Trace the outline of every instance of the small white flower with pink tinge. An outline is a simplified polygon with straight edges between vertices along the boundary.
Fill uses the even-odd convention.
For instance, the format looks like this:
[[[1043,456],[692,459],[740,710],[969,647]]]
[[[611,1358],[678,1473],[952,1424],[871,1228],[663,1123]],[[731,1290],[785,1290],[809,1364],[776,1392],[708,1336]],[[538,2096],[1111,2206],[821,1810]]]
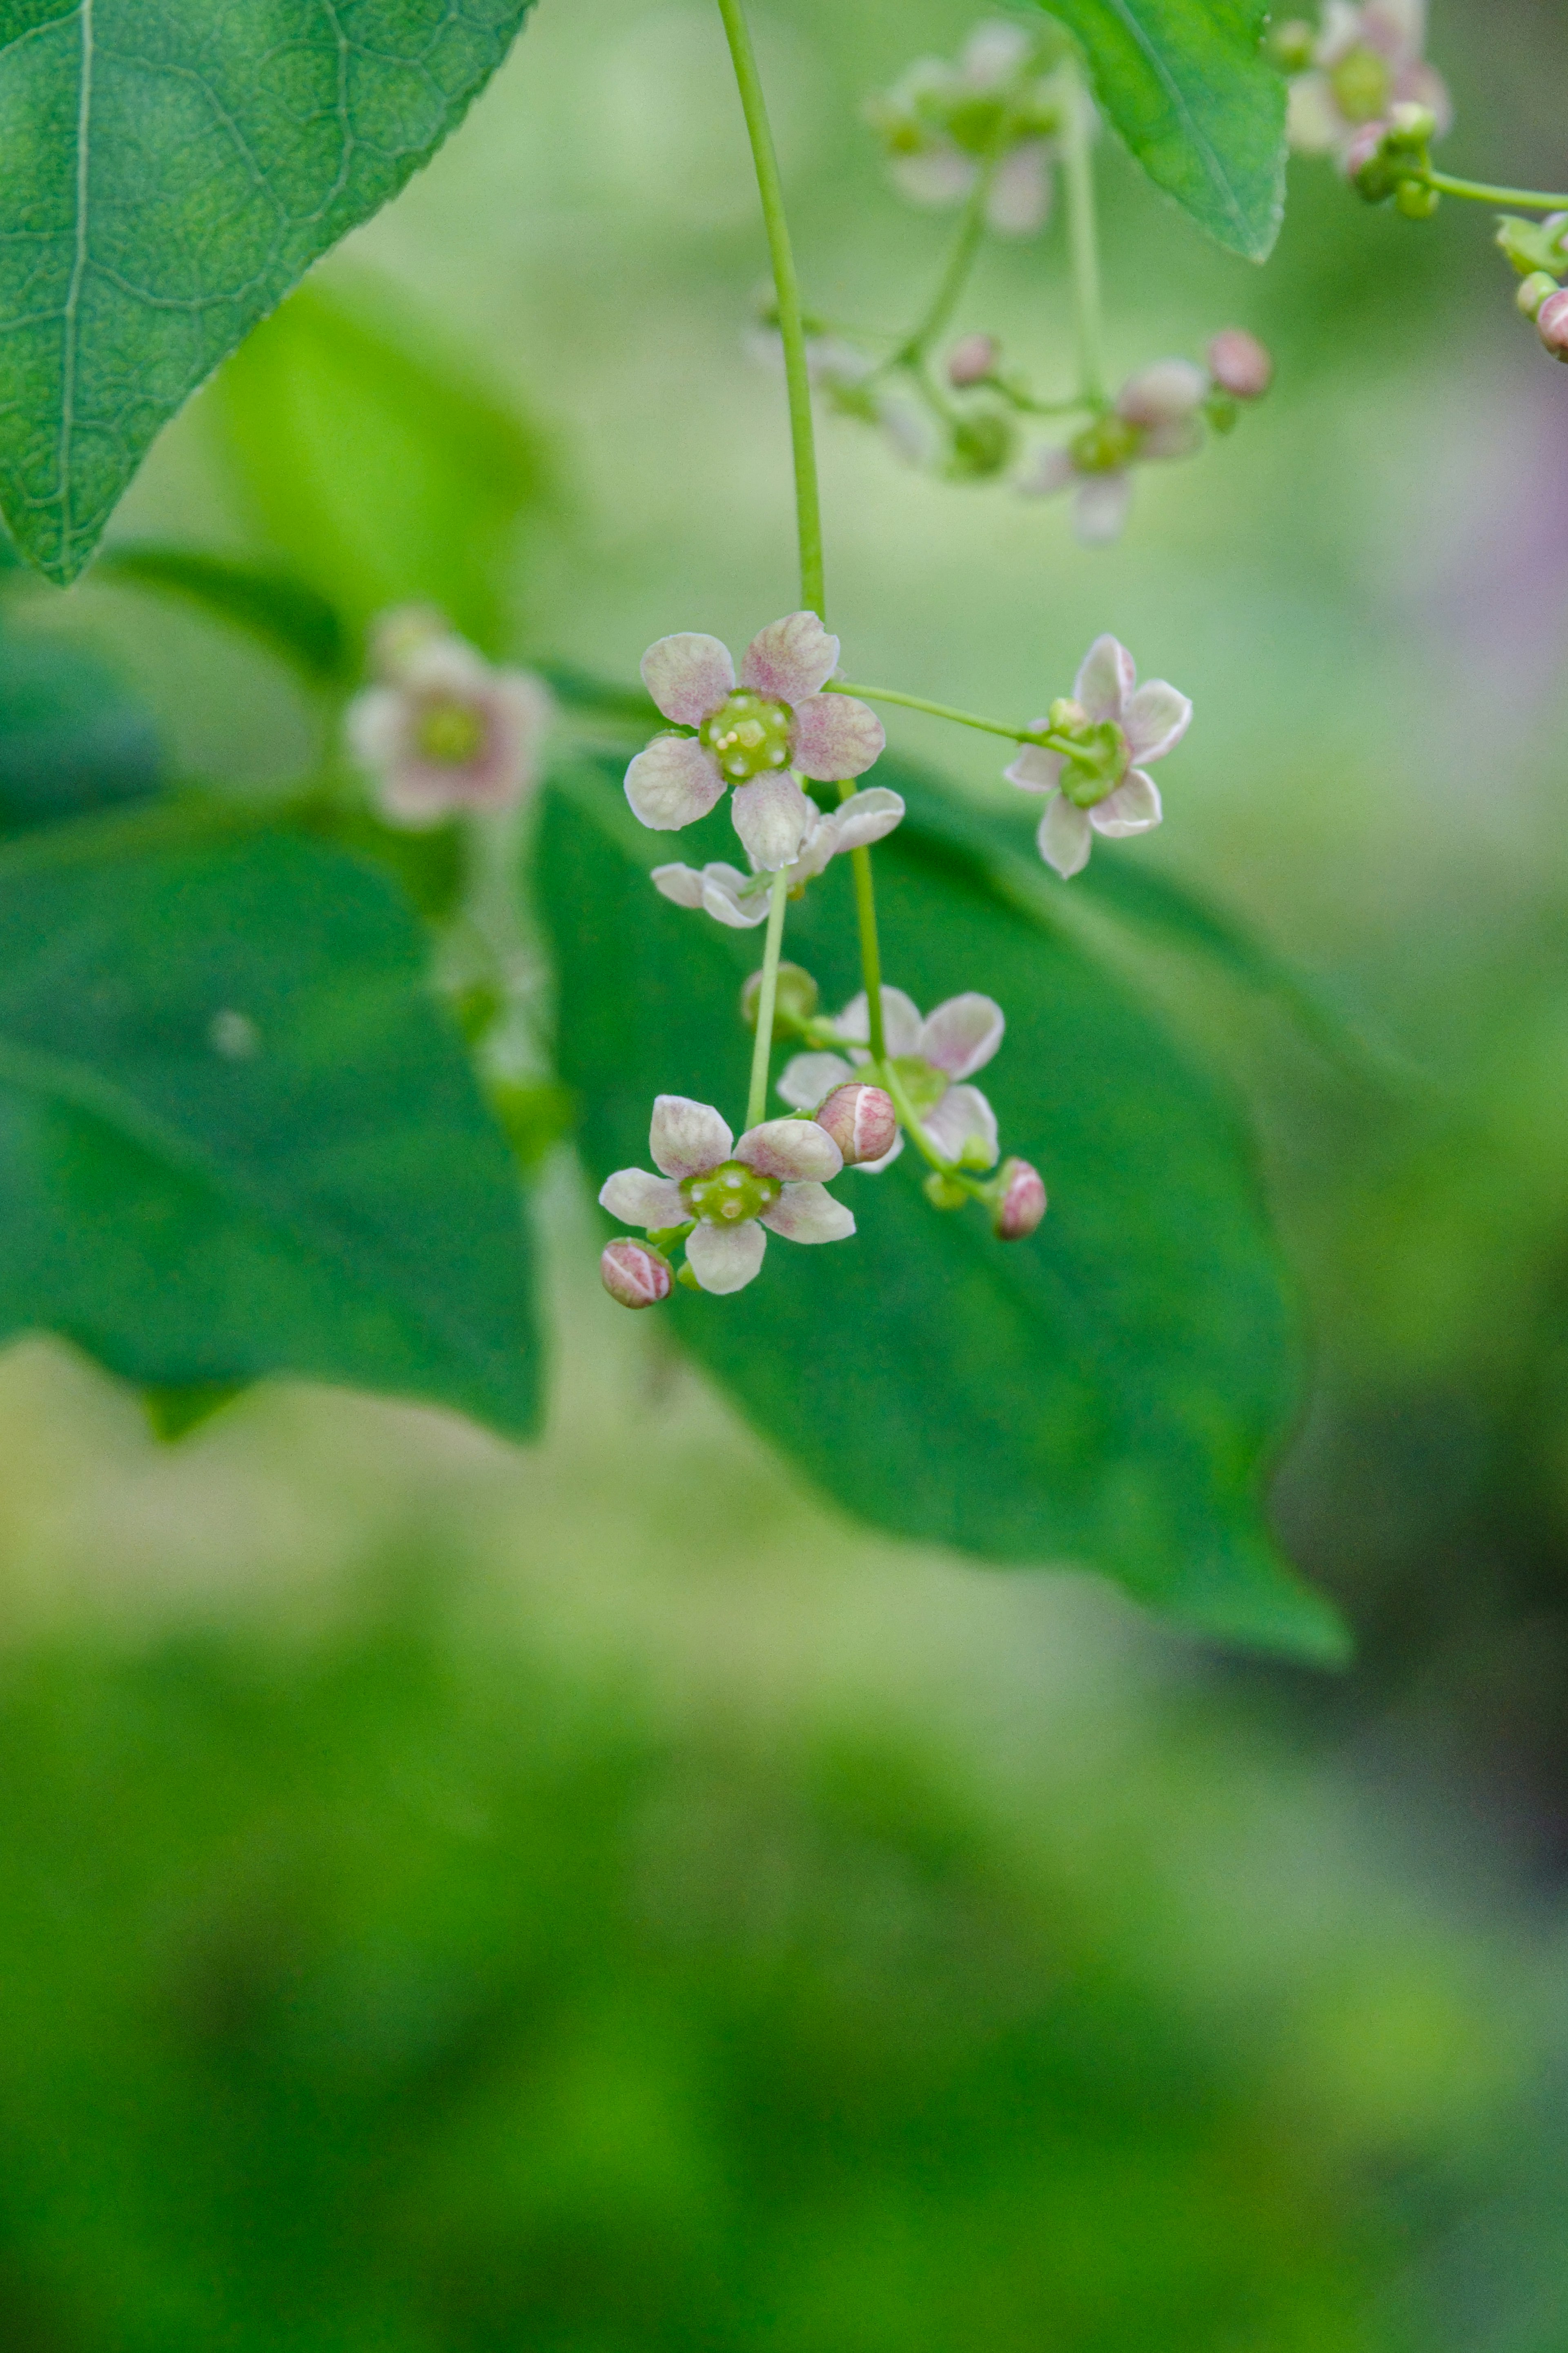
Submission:
[[[649,1148],[659,1176],[634,1168],[614,1173],[600,1191],[599,1201],[614,1216],[655,1234],[697,1220],[686,1242],[686,1260],[700,1288],[719,1294],[734,1293],[752,1281],[763,1264],[767,1229],[799,1243],[820,1243],[846,1239],[856,1231],[854,1216],[825,1190],[825,1181],[839,1175],[844,1159],[835,1140],[814,1122],[781,1119],[762,1123],[736,1139],[716,1109],[683,1096],[661,1095],[655,1099]]]
[[[409,829],[430,828],[459,813],[500,810],[520,803],[537,779],[542,744],[552,716],[552,700],[542,681],[526,671],[495,668],[424,607],[384,615],[375,632],[374,647],[382,681],[365,689],[350,702],[343,723],[352,757],[374,779],[380,812],[388,822]]]
[[[993,20],[975,28],[955,64],[930,57],[915,61],[893,89],[869,101],[866,116],[883,139],[893,183],[907,199],[923,206],[942,207],[963,202],[985,170],[992,174],[984,209],[988,227],[1000,235],[1027,235],[1040,228],[1049,214],[1052,193],[1051,169],[1070,104],[1084,104],[1071,84],[1040,69],[1061,57],[1059,38],[1053,33]]]
[[[832,812],[815,811],[797,855],[786,869],[790,896],[797,896],[824,871],[833,857],[878,841],[892,831],[904,817],[903,798],[888,788],[873,787],[853,795]],[[719,922],[733,928],[752,928],[766,921],[773,876],[762,869],[745,874],[727,864],[716,861],[699,871],[679,863],[652,869],[650,878],[660,893],[676,904],[689,909],[703,908]]]
[[[1367,0],[1356,6],[1348,0],[1327,0],[1320,33],[1311,52],[1311,69],[1296,76],[1289,84],[1288,124],[1289,144],[1300,153],[1333,154],[1343,160],[1364,127],[1385,121],[1394,104],[1412,103],[1427,108],[1436,118],[1439,136],[1452,125],[1452,104],[1445,80],[1425,59],[1426,0]]]
[[[1049,496],[1073,489],[1073,528],[1084,544],[1104,544],[1121,535],[1131,498],[1133,463],[1191,457],[1203,444],[1199,413],[1210,391],[1208,376],[1194,364],[1179,358],[1157,362],[1129,378],[1111,407],[1095,418],[1066,446],[1041,451],[1033,468],[1019,480],[1018,488],[1026,495]]]
[[[796,774],[819,781],[847,781],[872,766],[885,746],[884,729],[868,706],[852,697],[821,691],[838,664],[839,642],[813,613],[803,610],[768,626],[752,639],[742,659],[739,685],[730,653],[720,640],[700,633],[681,633],[657,641],[643,657],[641,673],[651,698],[667,718],[696,733],[660,735],[632,760],[626,776],[626,795],[637,817],[652,830],[679,830],[707,815],[732,785],[731,818],[755,870],[773,872],[795,860],[817,812],[801,788]]]
[[[1127,649],[1108,634],[1096,640],[1079,668],[1071,703],[1055,705],[1050,718],[1035,722],[1037,730],[1081,727],[1087,742],[1092,732],[1098,756],[1092,765],[1078,765],[1061,753],[1026,744],[1005,773],[1005,779],[1025,790],[1049,797],[1037,836],[1041,857],[1066,879],[1079,871],[1089,860],[1095,832],[1115,839],[1144,832],[1161,824],[1163,812],[1159,791],[1142,765],[1166,754],[1184,737],[1193,715],[1190,700],[1162,680],[1136,686],[1136,666]]]
[[[931,1146],[949,1162],[982,1170],[995,1164],[999,1148],[995,1117],[984,1094],[964,1082],[995,1056],[1006,1028],[1002,1009],[991,998],[972,991],[947,1000],[924,1019],[910,998],[896,987],[884,987],[881,996],[885,1042],[901,1089]],[[833,1025],[849,1056],[817,1050],[793,1057],[776,1085],[780,1096],[797,1109],[814,1110],[868,1061],[869,1014],[864,992],[853,1000]],[[900,1134],[882,1155],[857,1164],[871,1174],[888,1166],[903,1148]]]
[[[610,1296],[627,1308],[639,1309],[658,1303],[668,1296],[673,1276],[669,1262],[659,1250],[623,1237],[606,1245],[601,1256],[601,1279]]]

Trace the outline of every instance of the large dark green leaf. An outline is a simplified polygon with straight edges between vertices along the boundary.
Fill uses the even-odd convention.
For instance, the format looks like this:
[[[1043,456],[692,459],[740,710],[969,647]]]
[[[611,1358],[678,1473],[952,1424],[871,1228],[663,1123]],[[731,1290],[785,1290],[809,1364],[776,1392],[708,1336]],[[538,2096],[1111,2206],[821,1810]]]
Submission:
[[[109,670],[89,653],[64,640],[5,630],[0,633],[0,832],[10,833],[47,825],[80,813],[144,799],[157,789],[163,756],[150,714]]]
[[[67,582],[80,570],[153,436],[217,363],[331,246],[389,199],[458,122],[521,26],[530,0],[0,0],[0,139],[6,161],[0,203],[0,325],[4,325],[5,439],[0,448],[0,503],[23,554],[51,577]]]
[[[518,1434],[531,1428],[537,1398],[527,1252],[513,1166],[479,1097],[459,1039],[428,996],[423,937],[392,886],[347,858],[298,840],[266,837],[196,847],[102,858],[71,837],[0,855],[0,1333],[43,1327],[72,1337],[119,1374],[165,1389],[219,1387],[270,1374],[304,1377],[447,1404]]]
[[[1340,1652],[1334,1613],[1278,1562],[1260,1518],[1259,1486],[1292,1403],[1291,1326],[1247,1148],[1229,1104],[1184,1061],[1169,1036],[1076,945],[1001,899],[972,866],[942,864],[896,834],[878,853],[887,972],[925,1005],[977,987],[1004,1003],[1009,1036],[984,1079],[1009,1146],[1039,1162],[1052,1191],[1051,1216],[1029,1243],[998,1245],[976,1212],[943,1217],[924,1202],[913,1154],[877,1178],[848,1173],[837,1187],[861,1221],[855,1241],[810,1250],[774,1241],[757,1283],[731,1301],[679,1293],[663,1314],[764,1431],[842,1503],[879,1525],[1001,1563],[1073,1563],[1111,1575],[1143,1599],[1210,1631],[1321,1658]],[[616,1166],[647,1164],[650,1100],[660,1090],[716,1101],[733,1121],[743,1101],[749,1039],[737,1018],[737,992],[761,943],[665,903],[647,882],[658,847],[628,818],[613,768],[584,763],[556,781],[543,829],[541,878],[560,956],[562,1074],[584,1104],[584,1150],[595,1185]],[[858,987],[853,920],[842,861],[793,914],[787,953],[816,973],[831,1007]],[[721,812],[708,849],[685,836],[686,856],[733,854]]]
[[[1283,213],[1285,157],[1283,80],[1259,54],[1268,11],[1264,0],[1041,0],[1079,39],[1087,56],[1097,98],[1114,127],[1152,178],[1220,244],[1249,259],[1263,260],[1273,248]]]

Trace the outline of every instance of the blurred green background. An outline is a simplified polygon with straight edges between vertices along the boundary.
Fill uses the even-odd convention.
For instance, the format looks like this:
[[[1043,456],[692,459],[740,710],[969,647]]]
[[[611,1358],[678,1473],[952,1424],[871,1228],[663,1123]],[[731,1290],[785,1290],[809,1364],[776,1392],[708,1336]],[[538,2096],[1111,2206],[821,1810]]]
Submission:
[[[0,1366],[0,2340],[10,2353],[1552,2353],[1568,2345],[1568,835],[1567,831],[1568,385],[1519,321],[1479,209],[1417,227],[1357,205],[1321,166],[1299,168],[1280,251],[1263,272],[1207,249],[1109,147],[1103,160],[1112,355],[1126,367],[1246,323],[1278,352],[1278,392],[1227,445],[1144,478],[1121,545],[1079,549],[1061,509],[926,480],[847,423],[825,433],[831,604],[855,670],[975,709],[1040,708],[1105,627],[1197,703],[1157,838],[1099,853],[1157,861],[1238,910],[1304,971],[1367,1050],[1336,1066],[1270,1008],[1152,955],[1138,974],[1247,1094],[1313,1342],[1311,1395],[1274,1497],[1283,1539],[1357,1625],[1361,1662],[1333,1681],[1205,1653],[1078,1576],[1005,1577],[866,1538],[795,1486],[712,1393],[593,1285],[593,1228],[569,1163],[552,1166],[539,1208],[554,1262],[556,1393],[547,1442],[523,1456],[450,1419],[307,1390],[258,1392],[171,1451],[153,1444],[138,1405],[59,1346],[28,1343]],[[534,418],[545,454],[505,642],[618,678],[670,627],[744,638],[795,599],[781,387],[742,351],[763,248],[716,14],[698,0],[544,0],[511,62],[438,162],[321,274],[323,287],[380,289]],[[953,49],[979,12],[937,0],[780,0],[758,23],[811,299],[822,311],[896,327],[929,282],[943,229],[887,194],[858,102],[923,47]],[[183,772],[281,779],[310,756],[313,712],[272,663],[195,614],[95,579],[19,605],[15,628],[87,644],[138,684]],[[1568,25],[1550,0],[1436,4],[1433,46],[1459,101],[1449,167],[1547,186],[1562,177]],[[113,534],[265,553],[257,501],[227,459],[220,385],[161,443]],[[1059,237],[988,253],[960,320],[1066,376],[1068,308]],[[991,791],[994,754],[909,723],[893,740]],[[457,524],[430,560],[465,573]]]

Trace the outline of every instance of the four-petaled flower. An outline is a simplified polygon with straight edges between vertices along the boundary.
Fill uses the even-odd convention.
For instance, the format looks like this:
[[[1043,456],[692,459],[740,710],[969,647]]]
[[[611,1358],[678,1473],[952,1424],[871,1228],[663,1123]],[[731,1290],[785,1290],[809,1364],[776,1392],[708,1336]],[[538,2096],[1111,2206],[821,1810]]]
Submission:
[[[1074,488],[1073,526],[1078,538],[1086,544],[1102,544],[1118,537],[1125,522],[1132,489],[1131,468],[1136,463],[1192,456],[1203,443],[1199,414],[1210,392],[1210,380],[1195,364],[1170,358],[1147,366],[1127,381],[1114,403],[1064,447],[1045,450],[1017,485],[1025,494],[1048,496]]]
[[[1037,721],[1037,729],[1063,733],[1076,722],[1096,757],[1081,765],[1060,752],[1026,744],[1004,775],[1020,788],[1050,797],[1037,836],[1041,857],[1066,879],[1079,871],[1089,860],[1095,831],[1116,839],[1149,830],[1162,822],[1159,791],[1138,762],[1150,763],[1170,751],[1184,735],[1192,716],[1191,702],[1163,680],[1137,686],[1133,659],[1115,638],[1106,634],[1092,645],[1077,675],[1072,706],[1056,705],[1050,719]],[[1103,754],[1108,737],[1115,755],[1108,762]]]
[[[598,1198],[614,1217],[655,1234],[697,1220],[685,1243],[687,1262],[700,1289],[719,1294],[738,1292],[756,1276],[763,1260],[767,1229],[796,1242],[819,1243],[847,1239],[857,1230],[853,1215],[824,1188],[843,1168],[842,1154],[831,1136],[813,1122],[780,1118],[760,1124],[735,1140],[717,1109],[686,1097],[660,1094],[654,1102],[649,1149],[660,1176],[631,1167],[610,1176]]]
[[[884,987],[881,996],[885,1043],[899,1087],[935,1151],[951,1163],[981,1170],[994,1166],[999,1150],[996,1120],[985,1095],[964,1082],[994,1058],[1006,1027],[1002,1010],[991,998],[971,991],[943,1002],[925,1019],[910,997],[896,987]],[[789,1060],[777,1084],[780,1096],[796,1109],[811,1111],[868,1062],[869,1010],[863,992],[838,1017],[833,1028],[849,1049],[848,1057],[827,1051],[805,1052]],[[889,1165],[902,1148],[901,1134],[881,1158],[857,1164],[873,1173]]]
[[[885,839],[903,818],[905,805],[900,796],[884,787],[874,787],[857,793],[831,812],[815,811],[797,855],[784,870],[791,897],[802,894],[807,883],[822,873],[833,857]],[[714,862],[698,870],[680,863],[652,869],[650,878],[660,893],[676,904],[691,909],[703,908],[716,920],[732,928],[752,928],[766,921],[773,877],[763,869],[745,874],[728,864]]]
[[[816,812],[792,771],[818,781],[846,781],[871,767],[884,748],[884,730],[869,708],[853,697],[821,692],[838,664],[839,642],[812,612],[801,611],[766,627],[753,638],[742,659],[739,685],[728,649],[711,636],[687,632],[659,639],[643,657],[641,677],[664,716],[696,733],[661,735],[633,759],[625,776],[627,800],[642,823],[655,830],[678,830],[709,814],[728,786],[734,786],[731,818],[754,869],[773,872],[796,860]]]
[[[542,681],[526,671],[493,668],[469,644],[447,629],[440,617],[419,607],[387,614],[376,632],[376,649],[384,678],[354,697],[344,717],[346,738],[352,756],[374,779],[381,814],[392,824],[409,828],[429,828],[458,813],[502,809],[520,802],[536,780],[542,746],[552,715],[552,700]]]
[[[1310,69],[1293,78],[1289,85],[1288,127],[1290,144],[1300,153],[1334,154],[1343,160],[1364,127],[1384,121],[1395,103],[1415,103],[1427,108],[1436,119],[1439,134],[1452,125],[1452,104],[1445,80],[1425,59],[1426,0],[1365,0],[1358,6],[1346,0],[1328,0]]]
[[[991,174],[985,205],[988,226],[1000,234],[1026,235],[1039,229],[1048,216],[1052,195],[1051,168],[1067,107],[1079,101],[1071,87],[1038,69],[1061,54],[1054,42],[1015,24],[984,23],[972,35],[956,63],[928,58],[914,62],[892,90],[869,101],[867,117],[883,139],[891,177],[901,194],[916,204],[941,207],[967,198],[984,171]]]

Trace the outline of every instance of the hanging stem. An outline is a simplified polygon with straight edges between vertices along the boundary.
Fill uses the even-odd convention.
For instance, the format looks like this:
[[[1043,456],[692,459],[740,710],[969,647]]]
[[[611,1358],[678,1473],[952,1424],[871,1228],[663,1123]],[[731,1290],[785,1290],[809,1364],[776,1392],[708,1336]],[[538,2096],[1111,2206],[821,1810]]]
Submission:
[[[1068,72],[1068,101],[1064,138],[1065,173],[1081,396],[1085,401],[1100,406],[1106,399],[1102,343],[1102,311],[1089,100],[1080,68],[1074,62]]]
[[[1068,737],[1056,737],[1048,727],[1026,727],[997,722],[899,691],[878,689],[847,681],[829,681],[825,691],[843,692],[867,701],[885,702],[918,712],[1018,743],[1032,744],[1057,750],[1070,757],[1074,749]]]
[[[788,870],[781,869],[774,874],[771,890],[763,965],[757,1011],[756,1039],[752,1058],[746,1121],[748,1130],[765,1119],[778,972],[788,892]]]
[[[1545,212],[1568,211],[1568,195],[1527,192],[1456,177],[1429,168],[1418,174],[1423,184],[1437,192],[1478,202]]]
[[[931,345],[946,327],[966,285],[986,227],[986,209],[1000,158],[1000,147],[984,161],[969,195],[945,268],[930,306],[904,345],[888,364],[918,367]]]

